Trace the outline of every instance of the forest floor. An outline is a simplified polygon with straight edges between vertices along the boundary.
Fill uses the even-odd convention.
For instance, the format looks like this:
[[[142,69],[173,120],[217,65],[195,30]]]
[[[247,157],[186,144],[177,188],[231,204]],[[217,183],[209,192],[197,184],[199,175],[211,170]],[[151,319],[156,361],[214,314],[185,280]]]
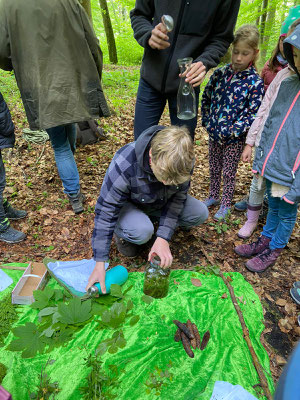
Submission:
[[[92,257],[91,243],[94,215],[94,208],[105,172],[116,150],[133,139],[134,97],[126,102],[117,113],[108,119],[99,121],[107,133],[107,140],[76,149],[76,158],[81,180],[81,188],[86,197],[85,210],[81,215],[74,215],[63,191],[57,172],[52,149],[48,141],[45,146],[26,142],[22,137],[22,128],[26,126],[26,117],[21,106],[7,98],[16,127],[17,141],[14,149],[3,151],[6,162],[7,182],[6,193],[14,206],[28,210],[28,217],[21,221],[12,222],[12,226],[27,233],[27,240],[17,245],[0,244],[0,262],[12,262],[41,261],[45,257],[63,260],[78,260]],[[199,270],[200,266],[207,265],[207,260],[201,249],[202,245],[224,272],[231,271],[240,272],[251,285],[259,296],[264,309],[265,329],[262,335],[262,341],[269,355],[273,379],[277,380],[288,357],[300,336],[300,328],[297,322],[297,316],[300,311],[290,297],[289,291],[295,281],[300,279],[299,267],[300,263],[300,225],[298,220],[290,241],[276,265],[259,275],[248,271],[244,266],[244,260],[237,256],[232,249],[243,241],[235,235],[245,220],[245,214],[233,211],[230,220],[225,228],[226,232],[218,233],[220,226],[213,221],[212,216],[217,209],[213,209],[207,222],[187,233],[179,230],[174,234],[171,247],[174,258],[172,269],[180,269]],[[199,125],[196,132],[195,145],[197,158],[191,188],[191,194],[199,199],[207,198],[209,181],[208,158],[208,135]],[[127,267],[129,271],[143,271],[147,253],[146,247],[134,261],[121,256],[117,251],[116,246],[112,242],[111,259],[113,264],[120,263]],[[251,180],[251,166],[240,163],[237,179],[234,201],[238,201],[247,194]],[[258,237],[263,225],[261,221],[254,237]],[[162,120],[162,124],[170,124],[166,113]]]

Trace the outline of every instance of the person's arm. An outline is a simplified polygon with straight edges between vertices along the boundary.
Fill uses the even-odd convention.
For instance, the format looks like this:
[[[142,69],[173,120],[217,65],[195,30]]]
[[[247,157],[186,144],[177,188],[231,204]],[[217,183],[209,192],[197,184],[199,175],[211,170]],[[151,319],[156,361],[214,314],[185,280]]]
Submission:
[[[298,168],[294,173],[295,178],[291,187],[289,191],[286,195],[283,196],[283,200],[290,204],[294,204],[300,202],[300,165],[298,165]],[[300,163],[300,150],[298,153],[298,163]]]
[[[130,11],[130,15],[132,28],[134,33],[134,37],[141,46],[145,48],[149,47],[149,40],[151,36],[153,28],[152,22],[155,8],[154,4],[154,0],[136,0],[135,8]]]
[[[194,61],[195,62],[201,61],[205,66],[207,71],[212,68],[217,66],[221,58],[226,52],[233,39],[233,33],[235,26],[240,5],[240,0],[222,0],[217,10],[213,26],[210,34],[206,41],[207,43],[203,51]]]
[[[232,128],[232,132],[235,137],[240,137],[244,136],[249,129],[253,122],[256,114],[261,104],[263,98],[264,92],[264,87],[263,82],[260,78],[251,88],[249,92],[248,98],[249,100],[242,113],[238,120],[234,123]]]
[[[4,8],[5,6],[5,2],[1,2],[0,5],[0,68],[4,70],[10,71],[14,69],[13,68],[11,58],[11,53],[10,48],[9,37],[6,24],[6,17]]]

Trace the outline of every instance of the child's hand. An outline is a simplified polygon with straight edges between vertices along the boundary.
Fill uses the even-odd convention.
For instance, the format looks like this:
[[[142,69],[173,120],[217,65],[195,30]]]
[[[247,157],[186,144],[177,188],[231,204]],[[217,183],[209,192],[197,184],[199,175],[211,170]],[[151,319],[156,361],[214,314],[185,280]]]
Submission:
[[[167,267],[171,266],[173,259],[169,246],[169,242],[164,239],[159,237],[157,237],[149,253],[148,257],[148,261],[150,261],[152,257],[156,254],[160,258],[161,262],[161,264],[160,262],[161,267]]]
[[[247,143],[243,151],[242,156],[242,161],[245,162],[249,162],[250,164],[251,160],[252,152],[252,147],[249,145]]]
[[[102,293],[104,294],[106,293],[105,278],[106,273],[105,268],[105,263],[103,262],[96,262],[96,264],[92,273],[89,278],[88,283],[88,284],[85,290],[87,291],[94,283],[99,282],[101,289]]]
[[[153,49],[163,50],[170,46],[169,39],[166,28],[165,28],[164,24],[160,23],[156,25],[152,31],[150,39],[148,41],[149,46]]]

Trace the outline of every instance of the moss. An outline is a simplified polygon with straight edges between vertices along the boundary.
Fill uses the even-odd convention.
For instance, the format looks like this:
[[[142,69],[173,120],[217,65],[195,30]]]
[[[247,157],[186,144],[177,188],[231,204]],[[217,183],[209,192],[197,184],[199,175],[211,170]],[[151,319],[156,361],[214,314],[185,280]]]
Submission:
[[[1,363],[0,364],[0,384],[1,384],[7,372],[7,369],[5,365]]]
[[[16,308],[11,302],[11,295],[9,292],[0,302],[0,347],[4,346],[4,341],[10,331],[13,324],[18,318],[17,311],[16,313]]]
[[[144,286],[143,290],[145,294],[150,296],[154,298],[162,298],[167,296],[169,287],[169,276],[153,276],[149,277],[146,277],[144,282]]]

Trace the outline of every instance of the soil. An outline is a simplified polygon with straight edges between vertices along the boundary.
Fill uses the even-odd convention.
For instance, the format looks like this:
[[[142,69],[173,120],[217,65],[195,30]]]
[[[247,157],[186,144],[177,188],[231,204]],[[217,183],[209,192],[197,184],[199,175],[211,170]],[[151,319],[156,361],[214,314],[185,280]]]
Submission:
[[[107,133],[107,140],[76,149],[76,159],[80,175],[82,192],[86,195],[85,212],[79,215],[74,215],[63,191],[57,172],[52,149],[48,141],[45,146],[28,143],[21,137],[26,118],[22,110],[16,109],[11,110],[16,127],[17,138],[15,149],[3,151],[6,162],[7,182],[6,194],[14,206],[28,211],[28,217],[21,221],[13,221],[12,226],[26,233],[28,238],[23,242],[13,245],[1,243],[1,262],[25,262],[30,261],[41,262],[44,257],[63,260],[77,260],[92,257],[91,243],[94,215],[94,208],[105,172],[116,150],[133,140],[134,99],[120,114],[105,120],[100,120],[100,124]],[[264,307],[266,328],[262,336],[262,340],[269,354],[273,379],[277,380],[288,357],[299,338],[300,328],[296,320],[300,310],[290,297],[289,290],[295,281],[300,280],[300,226],[297,222],[288,246],[282,253],[276,265],[260,275],[248,271],[244,266],[244,261],[233,252],[234,246],[244,242],[235,235],[245,220],[245,214],[233,211],[227,231],[219,234],[212,218],[217,209],[211,210],[208,222],[188,232],[176,231],[171,242],[171,248],[174,258],[172,269],[189,269],[208,264],[199,244],[205,242],[205,248],[224,272],[228,270],[240,272],[251,285],[259,296]],[[208,137],[204,129],[197,127],[195,142],[197,159],[191,186],[191,194],[200,199],[206,198],[208,194],[209,177],[208,162]],[[143,246],[138,257],[134,260],[123,257],[118,252],[113,241],[110,254],[113,264],[120,263],[128,267],[129,271],[143,271],[149,247]],[[247,194],[251,180],[251,165],[240,163],[237,179],[234,201],[238,201]],[[253,237],[257,238],[263,225],[263,220]],[[161,123],[169,125],[168,116],[164,115]]]

